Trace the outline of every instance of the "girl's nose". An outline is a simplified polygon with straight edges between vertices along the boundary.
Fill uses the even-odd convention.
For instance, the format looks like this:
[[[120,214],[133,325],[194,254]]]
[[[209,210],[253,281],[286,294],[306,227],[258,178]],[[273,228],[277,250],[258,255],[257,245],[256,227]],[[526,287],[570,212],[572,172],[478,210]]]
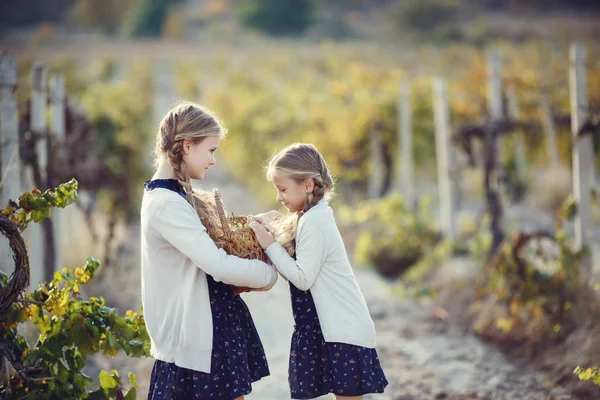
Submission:
[[[211,156],[210,165],[215,165],[216,163],[216,159],[214,155]]]
[[[280,193],[278,193],[276,199],[278,201],[282,201],[283,199]]]

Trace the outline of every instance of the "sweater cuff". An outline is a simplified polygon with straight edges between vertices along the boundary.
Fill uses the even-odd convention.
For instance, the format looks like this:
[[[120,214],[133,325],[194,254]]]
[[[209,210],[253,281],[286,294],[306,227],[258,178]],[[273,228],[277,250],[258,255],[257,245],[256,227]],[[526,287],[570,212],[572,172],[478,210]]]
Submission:
[[[271,261],[276,265],[280,259],[281,251],[284,251],[287,256],[287,252],[279,242],[276,241],[270,245],[265,251],[265,252]]]
[[[272,253],[277,250],[274,250],[274,249],[278,244],[280,247],[280,244],[276,241],[275,241],[265,249],[265,251],[267,254],[267,255],[271,256],[271,252]]]

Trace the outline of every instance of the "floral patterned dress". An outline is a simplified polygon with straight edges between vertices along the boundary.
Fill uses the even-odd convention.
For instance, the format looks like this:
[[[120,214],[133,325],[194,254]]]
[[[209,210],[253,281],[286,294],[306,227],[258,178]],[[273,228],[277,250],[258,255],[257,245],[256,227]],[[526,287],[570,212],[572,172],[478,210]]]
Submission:
[[[204,399],[232,400],[250,393],[252,389],[252,383],[270,374],[264,350],[247,305],[239,295],[235,295],[227,284],[215,281],[213,277],[207,274],[207,279],[213,323],[213,342],[210,374],[180,367],[172,363],[156,360],[152,371],[148,399],[152,400],[167,399],[171,400]],[[146,190],[152,190],[159,187],[173,190],[185,197],[185,192],[176,179],[159,179],[146,182],[144,186]]]
[[[311,399],[331,393],[342,396],[358,396],[370,393],[382,393],[388,382],[381,367],[376,350],[372,349],[343,343],[325,342],[312,296],[309,291],[302,291],[290,283],[290,288],[295,328],[292,338],[289,365],[289,382],[292,399]]]

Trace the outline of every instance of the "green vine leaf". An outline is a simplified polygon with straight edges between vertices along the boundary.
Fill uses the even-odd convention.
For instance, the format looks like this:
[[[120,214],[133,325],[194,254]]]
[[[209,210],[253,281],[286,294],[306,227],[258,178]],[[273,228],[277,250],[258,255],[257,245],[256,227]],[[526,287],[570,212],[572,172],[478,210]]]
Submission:
[[[0,211],[5,215],[9,216],[13,222],[17,224],[20,231],[25,230],[28,224],[32,221],[36,223],[40,223],[51,216],[51,209],[54,207],[59,208],[63,208],[75,202],[78,198],[77,192],[78,184],[75,179],[71,179],[70,181],[62,184],[57,188],[53,189],[49,189],[42,193],[37,189],[24,193],[15,201],[10,200],[8,206]]]
[[[117,379],[115,379],[114,375],[104,370],[100,372],[99,376],[99,380],[101,388],[108,390],[116,388],[118,384]]]

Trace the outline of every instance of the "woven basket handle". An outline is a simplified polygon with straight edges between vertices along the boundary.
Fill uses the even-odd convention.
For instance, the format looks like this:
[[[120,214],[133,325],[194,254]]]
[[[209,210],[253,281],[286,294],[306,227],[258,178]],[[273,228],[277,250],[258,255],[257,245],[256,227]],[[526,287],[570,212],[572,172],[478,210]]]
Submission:
[[[224,208],[219,190],[215,188],[214,190],[213,188],[213,193],[217,210],[218,215],[220,219],[222,228],[224,234],[228,234],[230,233],[230,229],[228,221],[225,214]]]

